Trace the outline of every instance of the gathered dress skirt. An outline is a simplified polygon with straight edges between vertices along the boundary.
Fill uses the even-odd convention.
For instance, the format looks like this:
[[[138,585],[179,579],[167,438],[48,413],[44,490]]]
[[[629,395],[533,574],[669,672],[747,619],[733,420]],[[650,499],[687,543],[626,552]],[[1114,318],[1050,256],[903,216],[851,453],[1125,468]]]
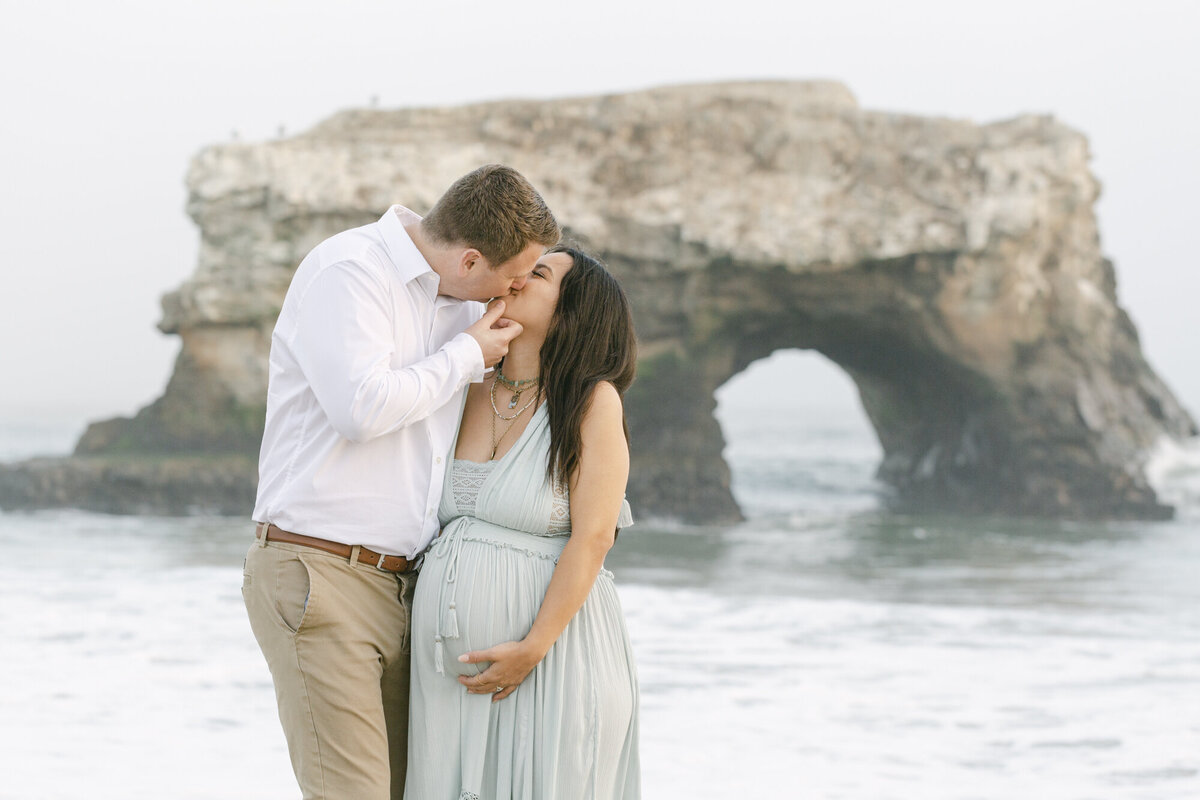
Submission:
[[[638,796],[637,729],[637,684],[632,652],[611,573],[603,569],[584,604],[542,660],[510,696],[495,703],[489,694],[468,694],[456,677],[481,673],[489,665],[459,663],[461,654],[520,639],[530,630],[544,597],[567,537],[532,535],[467,516],[451,520],[425,559],[416,590],[412,623],[413,661],[410,714],[408,782],[405,797],[411,800],[543,799],[556,798],[632,798]]]

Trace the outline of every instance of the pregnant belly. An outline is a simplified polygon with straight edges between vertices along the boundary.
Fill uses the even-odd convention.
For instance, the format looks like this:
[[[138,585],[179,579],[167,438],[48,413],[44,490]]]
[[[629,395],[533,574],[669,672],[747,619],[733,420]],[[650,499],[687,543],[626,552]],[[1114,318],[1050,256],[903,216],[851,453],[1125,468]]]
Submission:
[[[558,546],[549,551],[545,542],[533,541],[538,537],[514,532],[515,541],[499,540],[493,534],[485,537],[460,533],[464,540],[432,550],[422,568],[414,605],[413,646],[417,649],[436,646],[437,636],[441,637],[444,670],[449,675],[475,675],[486,669],[489,663],[465,664],[456,660],[464,653],[481,650],[506,642],[521,640],[529,631],[540,607],[553,573]]]

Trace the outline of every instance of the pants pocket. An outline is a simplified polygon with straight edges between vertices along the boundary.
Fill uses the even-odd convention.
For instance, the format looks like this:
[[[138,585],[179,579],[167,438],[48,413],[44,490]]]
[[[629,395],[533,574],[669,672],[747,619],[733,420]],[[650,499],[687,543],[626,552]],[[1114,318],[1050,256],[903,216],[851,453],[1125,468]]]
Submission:
[[[310,572],[307,565],[298,554],[289,553],[288,557],[281,559],[277,566],[275,600],[276,610],[283,625],[294,634],[299,632],[308,616],[312,598],[312,584]]]

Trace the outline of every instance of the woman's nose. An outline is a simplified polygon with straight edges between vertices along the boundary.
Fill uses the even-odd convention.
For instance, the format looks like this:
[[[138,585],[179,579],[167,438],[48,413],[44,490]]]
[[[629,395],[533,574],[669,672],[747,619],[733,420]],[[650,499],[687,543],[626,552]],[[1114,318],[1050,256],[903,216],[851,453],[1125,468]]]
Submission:
[[[526,275],[514,280],[510,288],[513,292],[518,291],[524,287],[528,280],[528,276]]]

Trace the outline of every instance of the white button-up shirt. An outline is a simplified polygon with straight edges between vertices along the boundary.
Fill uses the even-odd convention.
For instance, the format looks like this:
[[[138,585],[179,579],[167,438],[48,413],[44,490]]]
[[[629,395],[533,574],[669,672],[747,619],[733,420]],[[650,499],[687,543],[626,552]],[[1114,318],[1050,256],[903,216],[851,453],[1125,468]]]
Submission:
[[[404,207],[394,206],[376,223],[341,233],[321,243],[298,265],[272,336],[265,430],[261,448],[255,520],[272,523],[285,530],[410,558],[423,550],[438,531],[437,509],[444,478],[444,465],[458,421],[466,384],[483,379],[484,367],[480,346],[464,329],[482,317],[484,304],[437,296],[439,280],[403,227],[421,218]]]

